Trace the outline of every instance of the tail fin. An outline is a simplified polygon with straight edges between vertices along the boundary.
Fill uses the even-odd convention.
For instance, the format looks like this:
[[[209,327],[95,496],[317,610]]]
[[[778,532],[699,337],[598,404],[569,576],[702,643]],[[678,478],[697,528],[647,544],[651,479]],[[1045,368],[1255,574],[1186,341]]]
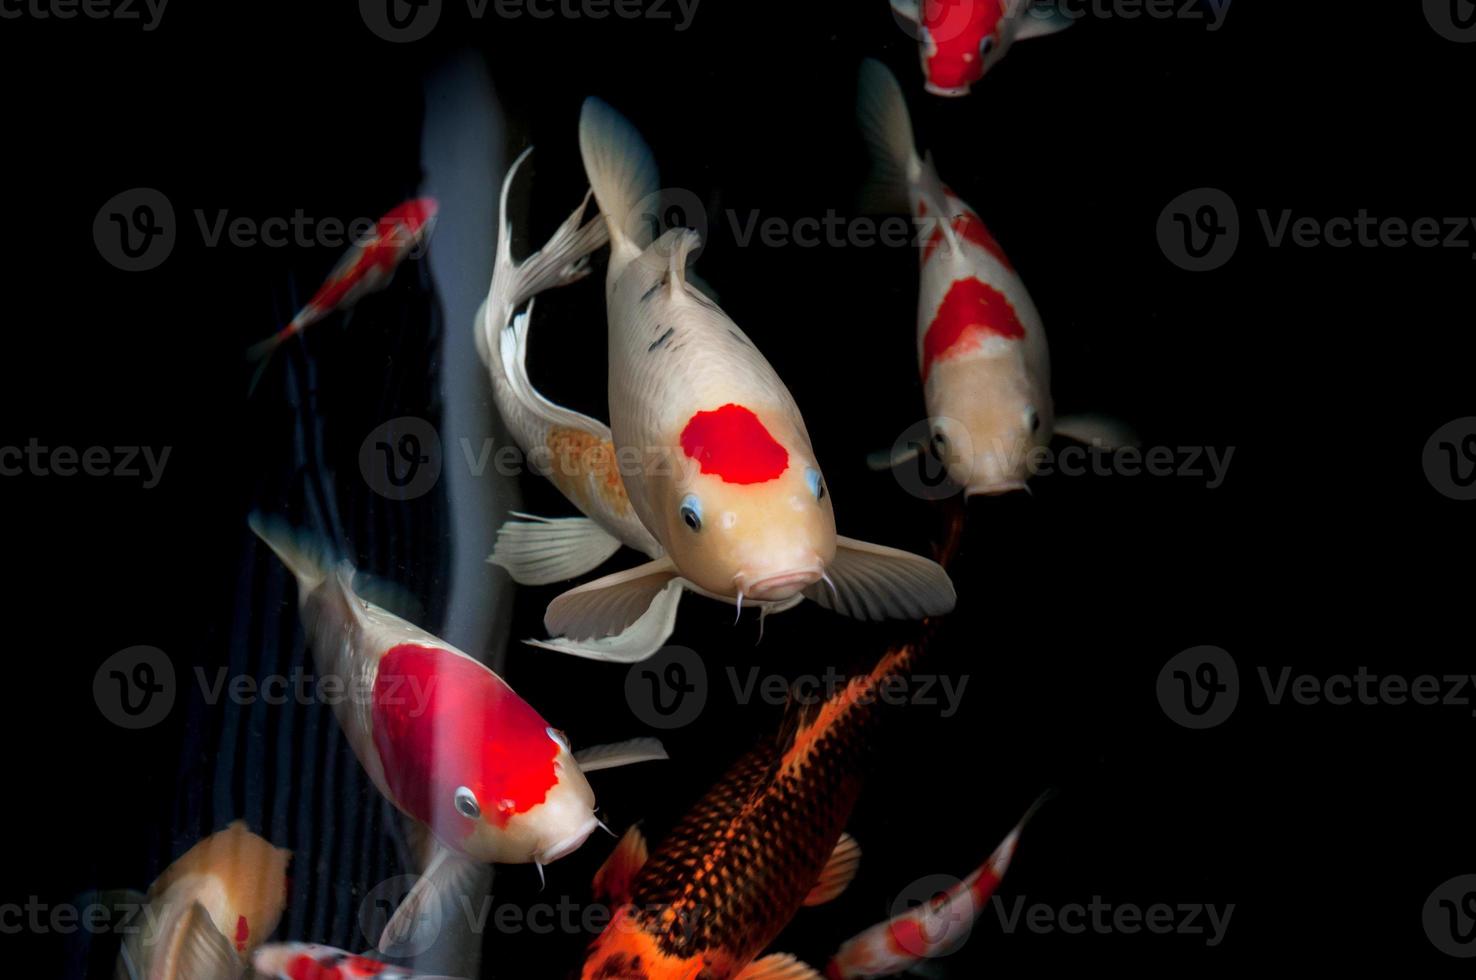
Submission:
[[[905,99],[895,76],[879,61],[867,58],[860,69],[857,108],[858,121],[872,156],[873,170],[867,195],[868,210],[908,211],[907,187],[921,178],[922,164],[916,152],[913,132]]]
[[[248,523],[254,533],[271,549],[298,580],[301,597],[314,590],[326,579],[337,562],[336,557],[322,540],[293,528],[284,519],[253,512],[248,519]]]
[[[266,339],[249,347],[246,352],[246,361],[256,364],[248,388],[248,397],[253,393],[263,376],[273,354],[295,331],[295,322],[283,328]]]
[[[659,191],[659,177],[654,157],[640,134],[623,116],[603,101],[592,97],[585,100],[579,124],[580,149],[589,183],[608,225],[611,247],[608,283],[614,283],[627,265],[649,245],[653,237],[653,230],[638,211],[638,205]]]

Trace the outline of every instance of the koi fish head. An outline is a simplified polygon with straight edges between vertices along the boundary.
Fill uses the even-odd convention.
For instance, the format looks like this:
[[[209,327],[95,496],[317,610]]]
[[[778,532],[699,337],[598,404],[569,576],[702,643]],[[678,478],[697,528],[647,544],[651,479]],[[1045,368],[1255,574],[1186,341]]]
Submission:
[[[1015,357],[983,356],[938,360],[929,378],[933,451],[946,463],[950,478],[970,496],[999,494],[1024,489],[1030,473],[1031,450],[1046,443],[1051,430],[1050,405],[1025,375]]]
[[[407,252],[424,240],[430,231],[439,208],[437,198],[427,196],[409,200],[397,205],[379,219],[378,228],[380,239],[394,246],[397,252]]]
[[[567,739],[487,668],[454,650],[412,643],[396,645],[381,658],[373,690],[373,735],[390,793],[400,807],[428,826],[441,843],[476,861],[507,863],[549,863],[577,849],[597,826],[593,792],[571,752]]]
[[[277,847],[247,829],[245,823],[239,820],[198,843],[167,868],[149,889],[151,897],[161,896],[177,883],[210,878],[218,886],[201,891],[194,897],[202,901],[217,930],[229,940],[243,960],[276,928],[287,900],[286,871],[291,852]]]
[[[730,403],[711,410],[697,412],[687,421],[678,439],[684,462],[668,485],[657,488],[666,500],[663,534],[669,553],[682,575],[704,590],[717,595],[771,601],[788,599],[822,578],[836,550],[834,515],[827,490],[804,433],[771,412],[761,416],[747,407]]]
[[[403,968],[365,956],[356,955],[325,945],[294,942],[265,945],[252,956],[252,966],[256,973],[279,980],[412,980],[419,976]]]
[[[942,96],[964,96],[1004,54],[1005,0],[923,0],[921,11],[920,41],[922,65],[928,91]]]

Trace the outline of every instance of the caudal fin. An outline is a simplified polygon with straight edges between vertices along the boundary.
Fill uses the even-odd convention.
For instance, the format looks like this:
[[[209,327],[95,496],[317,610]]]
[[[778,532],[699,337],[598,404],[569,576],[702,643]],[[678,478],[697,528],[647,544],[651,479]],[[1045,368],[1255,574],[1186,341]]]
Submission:
[[[654,200],[647,201],[659,190],[659,176],[654,156],[637,130],[618,112],[600,99],[591,97],[583,105],[579,127],[580,150],[589,183],[608,226],[612,249],[607,282],[614,283],[627,264],[642,252],[653,239],[655,215],[648,222],[641,213],[649,206],[654,210]]]
[[[872,156],[873,168],[866,195],[866,205],[869,211],[909,211],[908,185],[918,182],[923,166],[917,154],[910,117],[902,91],[895,77],[887,67],[875,59],[866,59],[860,69],[857,102],[857,119]]]
[[[294,528],[281,518],[253,512],[247,520],[252,530],[278,557],[297,578],[301,595],[306,596],[322,583],[336,563],[336,558],[326,543],[316,537]]]
[[[273,354],[295,331],[294,325],[290,324],[268,338],[249,347],[246,352],[246,361],[256,364],[248,388],[248,397],[253,393],[263,376]]]

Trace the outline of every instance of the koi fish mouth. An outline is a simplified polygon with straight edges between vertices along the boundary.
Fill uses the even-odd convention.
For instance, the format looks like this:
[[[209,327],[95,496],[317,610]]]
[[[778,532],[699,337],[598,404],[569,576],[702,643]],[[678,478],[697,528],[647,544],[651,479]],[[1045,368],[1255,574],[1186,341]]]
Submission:
[[[816,567],[788,571],[766,577],[749,584],[742,589],[742,594],[749,598],[764,601],[774,601],[790,598],[823,577],[823,568]]]
[[[537,859],[538,863],[545,864],[551,863],[577,850],[588,838],[599,825],[597,818],[592,813],[587,823],[572,835],[557,842],[538,854]]]
[[[971,485],[966,490],[966,497],[979,496],[997,496],[1018,491],[1028,491],[1028,487],[1025,481],[1017,480],[1007,480],[988,483]]]
[[[924,83],[926,91],[935,95],[947,97],[961,97],[970,94],[971,88],[968,84],[950,87],[928,81]]]

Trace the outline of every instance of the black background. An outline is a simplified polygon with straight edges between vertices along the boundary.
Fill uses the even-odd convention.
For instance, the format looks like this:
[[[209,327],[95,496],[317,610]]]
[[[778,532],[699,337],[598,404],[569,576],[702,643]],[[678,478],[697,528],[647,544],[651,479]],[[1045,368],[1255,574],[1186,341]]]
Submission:
[[[152,33],[130,22],[22,18],[0,22],[8,152],[6,382],[0,389],[0,445],[170,445],[173,456],[157,489],[117,478],[6,477],[8,824],[6,900],[62,903],[93,887],[143,887],[173,856],[235,815],[191,804],[190,775],[212,765],[198,710],[140,734],[102,719],[90,693],[94,670],[116,649],[147,642],[186,663],[217,664],[228,642],[259,642],[237,614],[249,547],[243,517],[299,478],[284,447],[303,409],[281,383],[312,364],[331,465],[351,466],[364,432],[392,414],[434,414],[437,333],[467,328],[440,320],[425,263],[410,265],[350,323],[321,323],[249,402],[241,350],[286,320],[342,249],[205,248],[187,215],[195,207],[247,215],[375,215],[416,190],[424,75],[466,48],[483,53],[517,148],[537,143],[533,238],[548,232],[582,190],[574,132],[580,100],[597,93],[627,113],[654,146],[667,185],[692,189],[716,216],[852,214],[866,166],[851,110],[859,59],[881,57],[904,82],[920,142],[1011,255],[1048,324],[1060,410],[1102,410],[1133,421],[1147,445],[1235,447],[1227,481],[1117,476],[1037,479],[1034,496],[972,501],[956,612],[935,652],[936,670],[969,680],[957,715],[918,706],[892,727],[851,828],[866,852],[859,880],[834,904],[802,911],[775,946],[817,964],[918,877],[971,871],[1042,788],[1063,790],[1028,832],[1000,895],[1029,902],[1235,903],[1225,942],[1208,949],[1202,936],[1006,934],[988,909],[949,975],[1093,966],[1218,972],[1271,962],[1457,968],[1425,938],[1419,910],[1438,884],[1475,869],[1467,788],[1472,706],[1270,706],[1255,672],[1446,674],[1470,669],[1469,514],[1424,479],[1420,450],[1438,426],[1470,413],[1472,249],[1269,248],[1256,212],[1404,217],[1476,215],[1465,154],[1474,49],[1441,38],[1414,5],[1235,4],[1215,33],[1203,21],[1091,17],[1061,36],[1020,45],[966,100],[922,96],[914,48],[882,3],[759,5],[704,0],[687,32],[661,21],[473,20],[454,2],[425,41],[393,45],[370,33],[353,4],[319,11],[175,2]],[[846,534],[924,550],[937,513],[862,462],[923,414],[913,363],[915,255],[906,249],[741,247],[722,216],[697,267],[786,380],[805,413]],[[778,708],[735,705],[722,687],[698,722],[670,741],[672,763],[599,776],[601,803],[620,826],[644,818],[654,840],[745,746],[778,726]],[[786,675],[867,664],[893,634],[805,607],[769,621],[762,645],[718,605],[689,600],[673,637],[720,669],[757,663]],[[583,744],[642,733],[624,701],[622,668],[560,659],[511,644],[504,674],[523,696]],[[552,399],[604,416],[600,276],[541,301],[531,371]],[[159,269],[127,274],[103,261],[90,230],[103,201],[135,185],[160,188],[181,215],[180,242]],[[1225,268],[1195,275],[1169,264],[1154,238],[1158,214],[1175,195],[1200,186],[1224,189],[1240,207],[1241,247]],[[1154,683],[1168,657],[1201,643],[1224,646],[1240,664],[1241,703],[1226,724],[1202,733],[1174,725],[1158,704]],[[430,497],[398,546],[354,540],[417,593],[437,626],[439,549],[455,533]],[[488,935],[485,976],[554,977],[578,959],[583,936]],[[498,900],[521,904],[579,894],[609,845],[598,839],[551,869],[543,897],[531,867],[500,872]],[[19,935],[40,975],[56,975],[76,937]],[[552,588],[520,590],[511,637],[533,635]],[[549,487],[524,479],[528,509],[568,514]],[[315,841],[276,839],[297,851],[294,889],[307,888]],[[349,513],[370,493],[349,469],[333,491]],[[265,615],[293,618],[290,589]]]

